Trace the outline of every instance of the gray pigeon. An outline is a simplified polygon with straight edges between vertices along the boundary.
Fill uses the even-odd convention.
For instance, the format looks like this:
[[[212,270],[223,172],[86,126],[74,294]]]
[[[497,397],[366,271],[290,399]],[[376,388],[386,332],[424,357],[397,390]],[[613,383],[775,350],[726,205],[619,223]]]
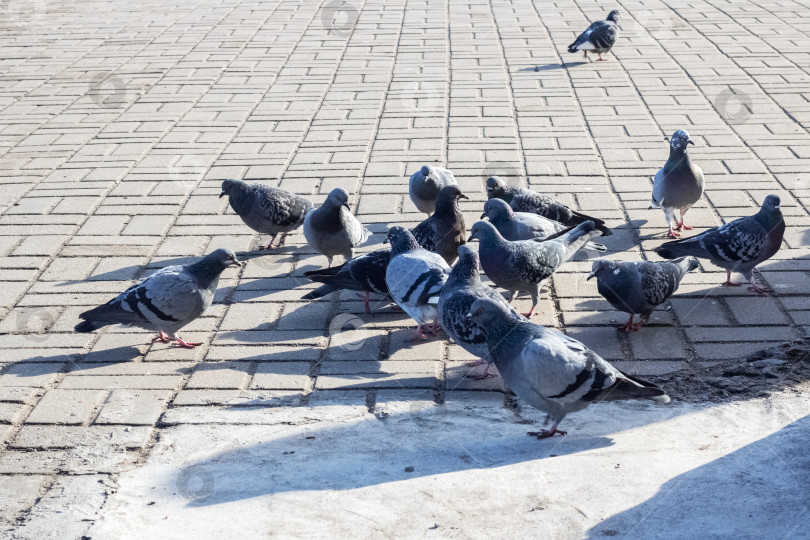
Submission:
[[[82,321],[74,328],[77,332],[88,333],[108,325],[117,324],[155,330],[159,333],[152,341],[170,342],[175,341],[178,346],[192,348],[202,343],[187,343],[176,334],[179,330],[202,315],[212,302],[221,272],[231,266],[242,266],[231,249],[217,249],[196,263],[184,266],[170,266],[163,268],[132,286],[112,300],[103,305],[80,314]]]
[[[542,285],[562,264],[567,261],[596,234],[593,222],[588,221],[542,242],[532,240],[512,242],[503,238],[491,223],[484,221],[479,221],[472,227],[470,239],[479,239],[479,254],[483,270],[495,285],[511,292],[509,300],[513,299],[516,292],[528,292],[532,298],[532,309],[524,316],[531,317],[537,305]]]
[[[691,230],[692,228],[684,224],[684,215],[702,196],[704,188],[704,178],[702,170],[693,163],[687,149],[688,144],[694,144],[685,130],[677,130],[672,136],[670,142],[670,154],[666,163],[657,173],[653,181],[651,208],[662,208],[669,228],[668,234],[669,238],[678,238],[682,229]],[[681,220],[679,224],[675,214],[676,210],[680,212]]]
[[[514,212],[508,204],[501,199],[494,198],[488,200],[484,206],[484,212],[480,218],[487,217],[505,239],[512,241],[529,240],[543,241],[547,238],[563,231],[567,228],[560,223],[536,214],[523,212]],[[587,242],[583,249],[599,252],[604,252],[608,249],[603,244],[594,242]]]
[[[785,223],[780,208],[780,197],[768,194],[757,214],[737,219],[719,227],[710,229],[693,237],[665,243],[655,250],[662,258],[671,259],[689,255],[710,260],[713,264],[727,270],[727,279],[723,286],[738,286],[742,284],[731,281],[731,271],[740,272],[751,284],[749,289],[760,294],[774,292],[754,279],[753,270],[757,265],[773,256],[780,249],[785,229]]]
[[[581,410],[594,402],[651,398],[663,402],[670,401],[664,391],[651,383],[624,374],[578,341],[555,330],[515,318],[499,303],[487,298],[477,300],[473,303],[467,316],[481,327],[485,333],[490,355],[507,386],[520,398],[548,415],[547,420],[553,421],[550,429],[527,433],[540,439],[567,433],[556,428],[567,414]]]
[[[392,246],[391,259],[387,267],[385,279],[390,295],[401,308],[418,323],[415,338],[425,339],[421,326],[433,320],[432,333],[436,334],[438,327],[437,306],[440,293],[450,273],[450,268],[441,256],[420,247],[411,233],[406,228],[396,226],[389,229],[385,242]]]
[[[223,180],[220,197],[228,195],[230,205],[248,227],[260,233],[272,235],[270,242],[265,246],[259,246],[258,249],[268,249],[272,248],[277,235],[282,234],[277,247],[282,246],[288,233],[302,225],[306,215],[313,207],[313,203],[305,198],[282,189],[259,184],[250,184],[234,179]]]
[[[388,290],[385,280],[386,270],[391,257],[391,248],[383,248],[354,258],[339,266],[330,268],[305,272],[304,275],[313,281],[325,284],[302,297],[308,300],[320,298],[334,291],[344,289],[364,292],[365,313],[370,313],[370,307],[369,296],[371,292],[388,296]]]
[[[452,264],[456,260],[458,247],[465,243],[466,225],[458,204],[459,199],[468,199],[455,184],[442,188],[436,199],[435,213],[417,226],[412,232],[420,246],[430,251],[436,252],[443,257],[448,264]]]
[[[306,216],[303,229],[305,238],[310,246],[318,252],[326,256],[328,261],[328,267],[331,267],[334,255],[342,255],[348,260],[353,258],[355,248],[368,240],[372,233],[361,224],[351,212],[348,203],[348,194],[341,188],[336,188],[331,191],[326,200],[321,206],[309,212]]]
[[[568,48],[568,53],[575,53],[582,50],[586,59],[588,52],[597,53],[599,61],[606,60],[602,58],[602,54],[607,54],[615,44],[618,36],[618,22],[620,17],[618,10],[612,10],[608,15],[607,20],[594,22],[581,34],[577,38]]]
[[[603,259],[593,261],[592,270],[587,279],[597,278],[598,291],[613,307],[630,315],[629,321],[621,328],[628,332],[638,330],[643,324],[647,324],[653,311],[674,293],[685,275],[699,266],[698,260],[693,257],[681,257],[672,261],[656,262],[643,261],[631,262],[622,262]],[[638,324],[633,322],[636,312],[641,315]]]
[[[481,282],[479,272],[479,259],[477,253],[467,245],[458,247],[459,260],[453,268],[440,294],[437,311],[439,320],[443,328],[452,339],[468,352],[481,358],[477,361],[467,365],[472,366],[486,364],[483,372],[474,378],[482,379],[487,377],[489,368],[488,349],[485,336],[478,324],[466,318],[472,303],[479,298],[489,298],[499,303],[515,318],[523,319],[504,299],[500,293]]]
[[[551,198],[528,189],[510,186],[500,177],[495,176],[487,178],[486,187],[488,199],[498,198],[506,201],[515,212],[524,212],[536,214],[561,223],[567,227],[571,227],[587,221],[594,221],[595,227],[604,237],[613,234],[611,230],[604,225],[604,221],[575,211]]]
[[[456,185],[456,181],[452,172],[447,169],[428,165],[424,165],[421,169],[412,174],[409,181],[409,195],[411,200],[418,210],[429,215],[435,211],[436,203],[436,198],[441,189],[449,185]]]

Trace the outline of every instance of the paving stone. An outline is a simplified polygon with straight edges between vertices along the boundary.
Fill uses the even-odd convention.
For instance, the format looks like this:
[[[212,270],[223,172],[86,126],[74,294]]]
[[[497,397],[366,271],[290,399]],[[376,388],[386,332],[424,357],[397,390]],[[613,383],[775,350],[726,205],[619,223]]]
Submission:
[[[107,391],[89,390],[73,390],[51,389],[46,393],[26,419],[26,423],[33,424],[83,424],[89,421],[93,413],[107,396]]]

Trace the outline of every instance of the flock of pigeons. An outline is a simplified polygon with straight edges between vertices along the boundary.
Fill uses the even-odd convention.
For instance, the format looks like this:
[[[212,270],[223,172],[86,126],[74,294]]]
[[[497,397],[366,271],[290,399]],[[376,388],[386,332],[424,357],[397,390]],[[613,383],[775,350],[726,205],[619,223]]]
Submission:
[[[493,361],[508,387],[521,398],[548,414],[552,427],[530,434],[542,438],[563,432],[556,428],[565,415],[595,402],[645,398],[669,401],[663,389],[621,372],[577,340],[531,322],[543,283],[580,250],[602,253],[608,249],[596,239],[612,233],[603,221],[580,213],[551,198],[531,190],[511,186],[495,175],[486,180],[487,199],[481,219],[468,230],[458,204],[463,195],[450,169],[424,165],[409,178],[409,195],[415,207],[429,216],[412,230],[397,226],[388,229],[384,248],[355,257],[355,250],[372,236],[351,212],[346,191],[335,187],[320,207],[301,196],[277,188],[225,179],[220,196],[228,196],[231,207],[252,230],[271,236],[271,241],[259,250],[282,246],[288,233],[301,227],[309,246],[329,260],[327,268],[306,272],[307,278],[322,284],[302,298],[316,299],[343,288],[363,293],[368,314],[370,292],[388,296],[416,321],[416,340],[443,329],[461,347],[479,357],[484,369],[476,378],[485,378]],[[726,285],[740,285],[731,281],[731,271],[741,272],[759,295],[771,291],[754,279],[753,268],[778,252],[785,228],[777,195],[768,195],[759,212],[689,238],[667,242],[655,251],[666,261],[625,262],[596,259],[587,280],[596,277],[599,293],[615,308],[631,315],[623,330],[635,331],[648,321],[653,310],[674,294],[684,276],[699,266],[699,257],[727,270]],[[200,345],[182,340],[176,333],[210,307],[221,272],[229,266],[241,266],[233,250],[218,249],[192,265],[164,267],[103,305],[83,313],[75,331],[89,332],[114,323],[157,330],[156,340],[185,347]],[[686,149],[692,142],[687,132],[678,129],[670,139],[670,156],[653,180],[652,206],[663,210],[672,239],[687,229],[683,215],[702,197],[705,177]],[[568,49],[603,54],[611,49],[617,34],[618,11],[612,11],[607,20],[592,24]],[[528,313],[520,314],[509,305],[517,292],[529,293],[533,304]],[[480,279],[479,266],[496,287],[509,291],[508,299]],[[336,254],[347,259],[340,267],[331,265]],[[478,253],[464,244],[478,239]]]

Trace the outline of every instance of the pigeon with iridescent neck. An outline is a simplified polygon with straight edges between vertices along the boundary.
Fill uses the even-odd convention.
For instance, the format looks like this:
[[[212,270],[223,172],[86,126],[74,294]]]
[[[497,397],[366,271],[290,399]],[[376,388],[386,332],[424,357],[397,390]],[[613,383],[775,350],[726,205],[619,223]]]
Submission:
[[[684,214],[701,198],[704,188],[704,178],[702,170],[692,160],[687,150],[688,144],[694,144],[686,131],[678,129],[672,136],[670,142],[670,154],[666,163],[657,173],[653,181],[651,208],[659,208],[663,210],[668,227],[668,237],[677,239],[681,230],[692,230],[684,222]],[[677,219],[676,211],[680,212],[680,223]]]
[[[441,189],[449,185],[456,185],[456,181],[452,172],[447,169],[430,165],[424,165],[417,171],[411,175],[409,182],[409,195],[411,200],[418,210],[429,215],[435,211],[436,203],[436,199]]]

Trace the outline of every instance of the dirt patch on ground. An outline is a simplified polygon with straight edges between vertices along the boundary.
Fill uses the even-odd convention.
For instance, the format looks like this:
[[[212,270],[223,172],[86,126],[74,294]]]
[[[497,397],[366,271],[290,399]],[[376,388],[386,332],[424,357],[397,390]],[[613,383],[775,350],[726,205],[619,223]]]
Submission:
[[[793,390],[799,393],[810,392],[810,337],[784,344],[755,353],[741,360],[737,360],[705,368],[694,367],[690,370],[649,378],[664,388],[672,398],[687,402],[728,401],[768,396],[772,392],[784,390]]]

